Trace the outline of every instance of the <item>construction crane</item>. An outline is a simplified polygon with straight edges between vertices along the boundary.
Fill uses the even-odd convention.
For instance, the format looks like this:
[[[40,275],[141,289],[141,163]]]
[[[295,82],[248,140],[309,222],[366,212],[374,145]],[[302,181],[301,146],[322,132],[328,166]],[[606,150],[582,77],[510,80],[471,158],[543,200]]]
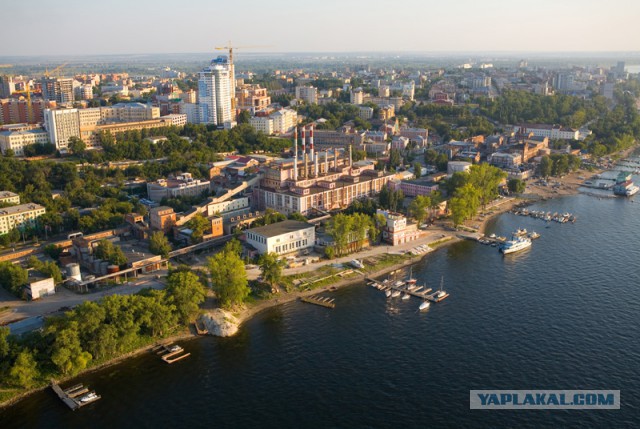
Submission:
[[[260,48],[264,48],[271,47],[268,45],[262,45],[240,46],[232,46],[231,42],[229,41],[227,46],[218,46],[213,48],[216,50],[229,50],[229,60],[230,82],[230,89],[233,93],[231,96],[231,108],[235,119],[236,110],[235,85],[236,87],[235,74],[235,69],[233,61],[233,49],[245,49]]]
[[[55,75],[60,72],[61,69],[65,67],[68,63],[63,63],[65,64],[62,64],[57,67],[50,72],[49,71],[48,69],[45,69],[44,76],[48,78],[49,77],[52,75]]]

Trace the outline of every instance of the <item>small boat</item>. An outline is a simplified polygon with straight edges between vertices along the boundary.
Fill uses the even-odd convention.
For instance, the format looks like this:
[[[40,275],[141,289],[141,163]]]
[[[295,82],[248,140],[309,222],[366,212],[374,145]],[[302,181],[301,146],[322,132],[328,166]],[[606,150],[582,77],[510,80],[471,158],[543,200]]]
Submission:
[[[444,299],[449,296],[447,292],[443,290],[443,281],[444,283],[443,276],[441,279],[440,288],[435,294],[434,296],[436,301],[437,302]]]
[[[88,402],[97,398],[98,398],[98,396],[95,392],[91,392],[83,396],[78,400],[83,403]]]
[[[409,277],[405,282],[408,285],[415,285],[417,281],[412,275],[412,268],[411,266]]]
[[[354,259],[350,261],[350,265],[354,267],[354,268],[363,269],[364,269],[364,265],[360,260]]]
[[[391,293],[391,297],[393,298],[397,298],[396,297],[400,296],[401,292],[399,290],[395,290]]]
[[[404,300],[406,300],[410,298],[412,296],[407,293],[405,293],[402,297],[401,299]]]
[[[430,306],[430,302],[426,300],[422,302],[419,307],[419,311],[423,311],[427,310]]]
[[[387,298],[391,297],[392,293],[390,289],[389,289],[385,291],[385,294]]]
[[[536,239],[540,237],[540,234],[534,231],[533,231],[528,235],[530,239]]]
[[[167,350],[172,353],[174,352],[178,352],[184,350],[178,345],[173,345]]]

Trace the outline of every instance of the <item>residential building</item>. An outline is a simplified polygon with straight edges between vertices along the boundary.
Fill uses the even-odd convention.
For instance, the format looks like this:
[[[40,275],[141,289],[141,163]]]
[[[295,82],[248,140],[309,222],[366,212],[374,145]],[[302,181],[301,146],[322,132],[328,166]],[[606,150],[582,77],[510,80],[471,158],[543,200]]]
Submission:
[[[359,109],[359,117],[364,120],[369,120],[373,118],[374,110],[373,108],[366,106],[360,106]]]
[[[297,124],[297,111],[290,109],[281,109],[271,114],[270,117],[273,121],[273,134],[285,134],[291,132]]]
[[[47,101],[54,101],[57,103],[72,103],[74,99],[73,78],[67,78],[43,77],[41,81],[43,98]]]
[[[256,112],[266,108],[271,104],[271,98],[268,96],[266,88],[261,88],[260,85],[254,84],[246,84],[236,89],[235,93],[237,101],[237,109],[242,110],[248,110],[252,115]]]
[[[391,144],[391,148],[393,149],[397,149],[402,151],[406,149],[407,149],[408,146],[410,142],[409,138],[400,136],[393,136]]]
[[[364,91],[360,88],[356,88],[350,92],[350,102],[351,104],[360,105],[364,103]]]
[[[32,98],[30,108],[27,101],[23,96],[19,99],[0,99],[0,123],[5,124],[25,123],[36,124],[44,121],[43,114],[47,103],[42,99]]]
[[[394,246],[417,240],[421,234],[415,223],[408,223],[406,217],[402,214],[384,210],[377,209],[376,213],[384,216],[386,220],[386,224],[382,229],[382,239],[386,242]]]
[[[182,196],[197,196],[210,191],[210,181],[198,179],[194,179],[190,173],[183,173],[167,179],[160,179],[155,182],[147,183],[147,190],[148,198],[153,201],[159,202],[164,198],[172,198]]]
[[[433,192],[439,190],[439,185],[433,182],[432,178],[423,178],[425,179],[409,180],[404,180],[400,182],[400,188],[403,192],[406,197],[414,197],[420,195],[424,195],[428,196]]]
[[[315,226],[309,223],[291,220],[286,220],[281,222],[247,230],[245,234],[247,244],[253,246],[260,254],[273,253],[280,255],[301,251],[305,249],[313,248],[315,241]]]
[[[7,98],[11,96],[16,90],[15,83],[11,76],[4,75],[0,77],[0,98]]]
[[[0,235],[8,233],[12,228],[20,228],[30,226],[35,226],[36,219],[41,215],[45,214],[46,210],[44,207],[33,203],[1,208],[0,211]]]
[[[265,134],[270,135],[274,133],[274,120],[270,117],[261,116],[259,117],[255,116],[250,118],[249,123],[256,131],[261,132]]]
[[[308,104],[318,104],[318,92],[316,87],[310,86],[297,86],[295,89],[295,95],[296,99],[302,100]]]
[[[173,208],[165,206],[160,206],[149,209],[150,223],[151,229],[163,231],[165,234],[170,232],[172,227],[176,224],[176,214]]]
[[[523,135],[531,135],[538,137],[546,137],[550,139],[557,139],[578,140],[580,136],[580,133],[578,129],[567,128],[560,125],[540,124],[521,124],[513,127],[513,132]]]
[[[225,126],[225,124],[231,124],[234,119],[232,112],[232,103],[231,101],[232,93],[229,61],[226,56],[220,56],[213,60],[210,65],[199,73],[198,86],[198,96],[200,108],[200,123],[221,126]]]
[[[428,129],[420,128],[415,128],[401,127],[399,133],[400,136],[406,137],[415,142],[424,142],[428,140]]]
[[[103,123],[116,122],[138,122],[160,118],[160,108],[135,102],[133,103],[120,103],[107,107],[100,108],[101,116],[101,120]]]
[[[78,109],[60,109],[58,110],[46,109],[44,113],[44,126],[49,135],[49,141],[55,145],[57,149],[66,153],[70,137],[81,137],[80,128],[80,122]]]
[[[20,196],[10,191],[0,191],[0,203],[5,204],[13,204],[17,205],[20,204]]]
[[[24,129],[16,131],[0,131],[0,149],[3,155],[6,154],[7,150],[12,150],[15,156],[24,156],[24,148],[31,145],[38,144],[44,144],[49,143],[49,134],[41,128],[36,128],[32,129]]]
[[[513,169],[518,167],[522,162],[522,154],[513,153],[497,152],[490,155],[488,160],[490,164],[500,168],[509,169]]]
[[[180,127],[184,126],[188,122],[186,114],[178,114],[175,113],[166,115],[160,117],[160,119],[164,121],[169,125],[173,126]]]

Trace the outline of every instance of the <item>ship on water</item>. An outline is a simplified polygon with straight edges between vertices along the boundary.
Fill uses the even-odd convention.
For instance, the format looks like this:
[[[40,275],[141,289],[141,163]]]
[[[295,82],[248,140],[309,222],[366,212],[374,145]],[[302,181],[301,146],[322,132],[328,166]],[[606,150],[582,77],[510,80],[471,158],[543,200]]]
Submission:
[[[617,195],[629,197],[636,194],[640,189],[637,185],[635,185],[631,179],[631,173],[627,172],[621,172],[618,176],[616,183],[613,187],[613,194]]]

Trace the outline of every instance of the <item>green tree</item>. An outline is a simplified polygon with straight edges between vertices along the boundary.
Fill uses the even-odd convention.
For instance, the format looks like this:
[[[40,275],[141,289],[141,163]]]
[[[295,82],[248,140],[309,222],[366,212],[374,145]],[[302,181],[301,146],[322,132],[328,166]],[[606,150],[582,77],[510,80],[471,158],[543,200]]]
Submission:
[[[150,238],[149,249],[152,253],[156,255],[160,255],[164,258],[167,258],[171,250],[171,246],[165,234],[161,231],[157,231],[152,234]]]
[[[28,281],[28,271],[17,265],[15,265],[9,262],[0,262],[0,284],[15,295],[22,298],[23,285],[24,287]]]
[[[35,380],[39,377],[39,372],[36,361],[32,352],[24,348],[18,355],[9,372],[9,376],[12,383],[23,388],[30,388],[35,384]]]
[[[422,173],[422,164],[419,162],[414,162],[413,167],[414,171],[414,175],[415,179],[419,179],[421,177]]]
[[[229,308],[243,303],[250,293],[245,266],[239,255],[225,248],[220,252],[208,258],[208,267],[210,272],[212,287],[218,298],[222,307]]]
[[[206,294],[205,289],[197,275],[190,271],[178,271],[170,274],[167,279],[167,291],[171,301],[175,306],[180,320],[184,325],[195,319],[200,311],[199,306],[205,299]]]
[[[62,374],[67,375],[73,375],[86,368],[92,358],[91,354],[82,349],[79,337],[79,328],[77,322],[73,321],[68,324],[68,327],[62,329],[56,332],[55,339],[52,348],[51,360]]]
[[[99,243],[94,252],[94,256],[98,259],[105,260],[112,264],[120,266],[126,263],[127,259],[122,250],[119,246],[115,245],[109,240],[103,239]]]
[[[86,148],[86,145],[79,137],[73,136],[69,138],[68,147],[71,152],[75,155],[79,156],[83,155]]]
[[[509,192],[517,194],[520,194],[524,192],[526,188],[526,184],[523,180],[515,178],[508,180],[508,186]]]
[[[191,238],[191,242],[195,244],[196,243],[202,242],[203,237],[204,233],[208,231],[211,227],[211,222],[205,217],[202,214],[198,213],[186,223],[187,228],[192,230]]]
[[[248,110],[244,110],[240,112],[237,118],[237,123],[240,124],[248,124],[251,117],[251,115]]]
[[[262,273],[262,277],[264,281],[270,284],[272,291],[278,291],[278,285],[282,280],[283,275],[284,261],[280,260],[277,254],[272,252],[267,252],[259,257],[258,264]]]
[[[469,183],[477,190],[482,206],[486,206],[491,201],[498,197],[498,186],[507,176],[507,174],[498,168],[485,163],[482,164],[472,165],[469,172]]]
[[[410,215],[415,219],[418,224],[423,223],[427,216],[427,209],[431,206],[431,201],[429,197],[420,195],[416,196],[409,206],[408,210]]]
[[[546,178],[547,178],[552,175],[553,167],[553,163],[550,157],[548,156],[543,156],[538,166],[538,173],[541,177]]]

